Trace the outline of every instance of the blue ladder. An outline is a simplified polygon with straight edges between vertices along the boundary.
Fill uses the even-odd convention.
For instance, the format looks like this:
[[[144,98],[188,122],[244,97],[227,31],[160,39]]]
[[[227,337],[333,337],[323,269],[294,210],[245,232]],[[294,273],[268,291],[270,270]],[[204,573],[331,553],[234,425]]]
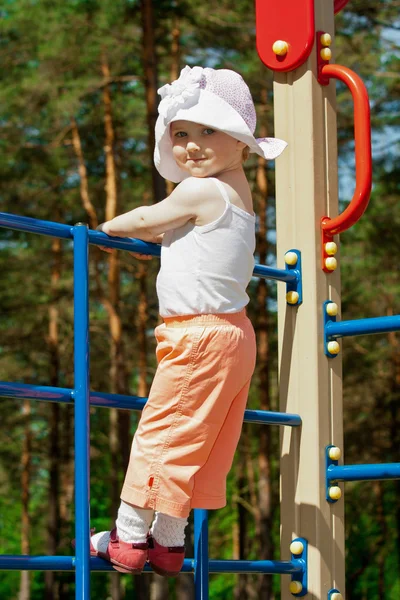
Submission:
[[[99,558],[91,558],[89,551],[90,523],[89,478],[89,405],[141,410],[147,399],[131,396],[93,392],[89,391],[88,246],[92,244],[155,255],[160,255],[160,247],[139,240],[111,238],[100,232],[89,230],[86,225],[80,223],[72,227],[67,225],[8,214],[0,212],[0,226],[7,228],[71,240],[74,244],[74,369],[75,389],[31,385],[9,382],[0,382],[0,397],[8,397],[52,402],[73,403],[75,411],[75,456],[79,458],[79,468],[75,468],[75,518],[76,556],[20,556],[6,555],[0,556],[0,570],[35,570],[76,571],[76,600],[90,600],[90,571],[113,571],[111,565]],[[195,538],[195,557],[185,559],[182,571],[194,573],[196,600],[207,600],[209,573],[254,573],[291,575],[294,596],[304,596],[307,591],[307,542],[303,539],[293,540],[300,543],[291,546],[291,561],[280,561],[210,560],[208,556],[208,512],[198,508],[194,512]],[[256,410],[246,410],[244,420],[253,423],[282,425],[296,427],[301,425],[301,419],[298,415]],[[288,291],[301,289],[301,273],[298,268],[288,266],[285,270],[274,269],[261,265],[256,265],[254,274],[286,282]],[[146,565],[145,572],[151,572],[150,567]]]

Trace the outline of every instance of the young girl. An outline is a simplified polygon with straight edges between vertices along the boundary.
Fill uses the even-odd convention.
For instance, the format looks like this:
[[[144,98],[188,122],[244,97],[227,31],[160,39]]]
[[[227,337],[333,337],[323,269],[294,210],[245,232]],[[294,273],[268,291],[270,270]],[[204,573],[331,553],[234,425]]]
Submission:
[[[121,572],[141,573],[147,559],[156,573],[172,576],[179,574],[184,558],[184,531],[191,508],[217,509],[226,505],[226,480],[240,435],[250,382],[255,366],[256,350],[255,333],[244,309],[249,300],[246,290],[254,268],[255,224],[251,193],[242,165],[249,151],[269,159],[276,158],[287,144],[274,138],[254,139],[256,116],[250,91],[240,75],[232,71],[185,66],[178,80],[159,89],[161,99],[156,129],[155,165],[162,176],[179,184],[168,198],[157,204],[138,208],[101,225],[107,235],[162,242],[161,263],[157,284],[160,314],[164,322],[156,328],[158,368],[134,438],[115,528],[110,532],[101,532],[91,537],[91,555],[106,558]]]

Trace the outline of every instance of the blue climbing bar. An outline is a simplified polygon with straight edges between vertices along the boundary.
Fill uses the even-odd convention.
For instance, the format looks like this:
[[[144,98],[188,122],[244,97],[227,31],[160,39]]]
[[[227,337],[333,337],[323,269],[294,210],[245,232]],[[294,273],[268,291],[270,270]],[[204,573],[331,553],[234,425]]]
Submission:
[[[282,269],[278,269],[262,265],[257,264],[254,269],[253,274],[258,276],[263,277],[274,280],[282,281],[288,283],[297,282],[299,277],[297,273]]]
[[[4,382],[0,381],[0,398],[4,397],[65,403],[73,403],[74,399],[74,394],[72,389],[64,388],[45,386],[40,386],[18,383]],[[116,408],[134,410],[142,410],[148,399],[142,397],[96,392],[89,392],[89,401],[90,405],[99,407]],[[302,422],[300,416],[296,414],[257,410],[249,409],[245,411],[244,422],[279,425],[284,426],[300,426]]]
[[[56,556],[0,555],[0,570],[75,571],[76,580],[75,593],[76,600],[90,600],[90,571],[114,571],[110,563],[98,558],[91,558],[89,550],[90,526],[90,491],[89,436],[90,432],[89,411],[90,405],[102,407],[142,410],[148,398],[96,392],[90,392],[89,370],[89,297],[88,250],[90,244],[160,256],[160,246],[133,239],[111,238],[101,232],[89,230],[84,223],[73,226],[0,212],[0,227],[74,241],[74,389],[0,381],[0,397],[4,397],[74,404],[75,422],[75,556]],[[208,554],[208,512],[198,508],[194,511],[195,533],[195,549],[194,558],[185,558],[182,571],[195,574],[196,600],[208,600],[209,573],[242,573],[287,574],[292,576],[292,580],[303,582],[303,589],[306,594],[307,566],[306,552],[301,556],[292,555],[292,561],[280,561],[210,560]],[[255,265],[254,275],[286,282],[288,290],[297,294],[299,304],[301,300],[301,256],[299,251],[293,250],[295,261],[287,264],[285,270],[276,269],[262,265]],[[271,424],[296,427],[301,425],[300,415],[258,410],[246,410],[244,421],[262,424]],[[151,572],[150,566],[146,565],[145,572]]]
[[[72,238],[73,227],[55,222],[46,221],[0,212],[0,226],[19,231],[24,231],[54,237],[68,239]],[[110,237],[100,231],[88,230],[88,243],[123,250],[156,256],[160,256],[161,247],[158,245],[131,238],[124,238]],[[264,265],[256,265],[253,272],[256,275],[270,279],[295,284],[298,282],[301,276],[298,270],[289,270],[272,268]]]
[[[209,579],[208,539],[208,511],[204,509],[196,509],[194,512],[194,568],[195,594],[196,600],[208,599]]]
[[[275,574],[291,575],[301,579],[306,573],[307,562],[294,559],[290,561],[254,560],[218,560],[208,559],[208,573],[242,573]],[[41,556],[19,555],[0,555],[0,570],[57,571],[74,571],[76,562],[74,556]],[[99,558],[90,558],[90,571],[95,572],[115,572],[111,564]],[[186,558],[181,572],[190,573],[195,573],[195,559]],[[146,564],[144,573],[152,573],[150,566]],[[205,600],[207,596],[198,596],[196,600]]]
[[[78,224],[73,228],[74,246],[74,366],[75,388],[73,393],[75,413],[75,501],[76,587],[75,596],[76,600],[90,600],[90,558],[89,547],[90,531],[89,524],[90,520],[89,449],[89,434],[90,428],[89,417],[89,332],[88,311],[89,307],[88,292],[88,230],[86,225]]]
[[[380,464],[348,465],[335,466],[337,465],[332,464],[327,467],[327,474],[326,476],[328,485],[337,481],[358,481],[381,480],[400,479],[400,463],[384,463]]]
[[[342,321],[328,320],[325,325],[325,333],[328,339],[334,339],[342,337],[391,332],[400,330],[400,315],[393,316],[381,317]]]

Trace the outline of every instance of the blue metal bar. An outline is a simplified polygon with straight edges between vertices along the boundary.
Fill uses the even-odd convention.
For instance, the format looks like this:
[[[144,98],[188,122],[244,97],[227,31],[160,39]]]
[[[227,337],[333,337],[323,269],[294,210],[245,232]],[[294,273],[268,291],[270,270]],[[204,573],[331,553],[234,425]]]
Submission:
[[[0,227],[8,228],[19,231],[23,231],[60,238],[68,239],[72,239],[72,227],[67,225],[55,222],[47,221],[0,212]]]
[[[74,391],[67,388],[63,388],[31,385],[19,383],[0,382],[0,398],[3,397],[66,403],[72,403],[74,400]],[[89,401],[92,406],[138,410],[142,410],[148,398],[96,392],[90,392]],[[246,422],[265,424],[270,424],[288,426],[300,426],[302,422],[300,416],[295,414],[256,410],[246,410],[244,420]]]
[[[301,252],[296,249],[291,249],[286,252],[289,253],[293,253],[297,255],[297,261],[295,265],[291,265],[286,263],[286,272],[295,274],[297,279],[293,282],[288,282],[286,290],[287,297],[289,292],[295,292],[298,294],[298,298],[296,302],[289,302],[287,303],[293,306],[297,306],[301,305],[303,300],[302,285],[302,263]]]
[[[292,574],[292,581],[297,581],[301,583],[302,588],[300,592],[293,594],[297,597],[302,597],[308,594],[308,541],[304,538],[297,538],[291,541],[295,542],[299,542],[303,545],[303,549],[301,553],[297,554],[291,553],[292,560],[295,565],[299,568],[299,572]]]
[[[75,528],[76,550],[76,600],[90,600],[90,571],[89,567],[90,557],[89,548],[90,528],[89,524],[90,514],[89,454],[89,333],[88,312],[89,308],[88,299],[88,231],[86,225],[78,224],[73,228],[74,244],[74,366],[75,388],[74,392],[75,402]]]
[[[333,459],[329,456],[329,452],[332,447],[335,447],[331,444],[325,448],[325,494],[327,502],[331,504],[336,503],[339,499],[339,497],[330,498],[330,489],[331,485],[328,479],[328,471],[331,466],[338,466],[338,459]]]
[[[297,282],[299,276],[297,272],[293,271],[290,272],[286,270],[282,269],[278,269],[270,267],[264,265],[256,264],[252,275],[258,275],[269,279],[281,281],[286,282]]]
[[[0,555],[0,570],[5,570],[10,571],[14,570],[45,571],[75,571],[75,558],[72,556],[41,556],[19,555]]]
[[[0,568],[24,570],[76,570],[76,600],[90,600],[90,570],[112,571],[111,565],[99,559],[91,559],[89,553],[90,520],[89,491],[89,405],[142,409],[147,399],[120,395],[89,393],[89,334],[88,311],[88,245],[91,244],[154,255],[160,255],[160,246],[129,238],[115,238],[96,231],[89,231],[83,223],[73,227],[66,225],[0,213],[0,226],[55,237],[74,240],[74,336],[75,389],[59,388],[0,382],[0,396],[26,397],[38,400],[61,402],[75,402],[75,524],[76,557],[60,557],[0,556]],[[183,571],[195,572],[196,600],[208,600],[209,572],[276,573],[291,574],[295,577],[306,578],[304,559],[288,561],[210,561],[208,557],[208,515],[206,510],[195,509],[195,557],[184,561]],[[289,290],[301,291],[301,270],[292,267],[285,270],[275,269],[257,264],[254,269],[255,275],[286,282]],[[252,410],[245,413],[245,421],[297,426],[301,424],[300,416]],[[146,565],[145,572],[150,570]]]
[[[41,220],[0,212],[0,227],[8,228],[19,231],[24,231],[49,236],[68,239],[72,238],[72,233],[73,227],[55,222]],[[125,238],[111,237],[101,232],[93,230],[88,230],[89,244],[100,245],[107,247],[156,256],[160,256],[161,248],[159,245],[132,238]],[[252,274],[271,279],[291,283],[297,283],[301,274],[296,270],[291,271],[273,268],[263,265],[256,265]]]
[[[207,600],[209,596],[208,592],[209,586],[209,569],[208,546],[208,514],[206,509],[194,509],[194,533],[195,537],[194,546],[195,572],[194,570],[195,588],[195,600]]]
[[[384,463],[380,464],[352,465],[337,466],[332,464],[327,468],[327,480],[329,484],[336,481],[358,481],[379,480],[400,479],[400,463]]]
[[[134,238],[127,238],[111,237],[101,232],[93,230],[89,230],[89,243],[95,245],[99,245],[111,248],[113,248],[155,256],[160,256],[161,252],[161,246],[157,244],[147,242]]]
[[[55,222],[47,221],[0,212],[0,226],[19,231],[23,231],[48,236],[66,239],[71,239],[73,236],[73,227]],[[93,230],[88,230],[88,236],[89,244],[98,245],[102,246],[158,256],[160,255],[160,246],[158,245],[131,238],[112,238],[101,232]]]
[[[389,332],[400,330],[400,315],[383,317],[359,319],[360,320],[336,321],[330,320],[326,323],[325,328],[326,334],[329,339],[334,339],[347,336],[351,336]]]
[[[209,573],[247,573],[301,575],[304,570],[304,564],[297,560],[289,561],[277,561],[265,560],[257,561],[235,560],[209,560]],[[71,556],[48,556],[10,555],[0,555],[0,570],[59,571],[75,571],[75,557]],[[115,572],[111,564],[104,560],[96,558],[90,558],[90,571]],[[181,572],[186,572],[193,573],[195,570],[195,560],[190,558],[186,558]],[[144,571],[146,573],[153,573],[152,569],[146,564]]]
[[[233,560],[209,560],[209,573],[253,573],[276,574],[288,574],[301,573],[304,569],[302,565],[293,561],[281,561],[263,560],[259,561]]]
[[[263,424],[272,424],[286,426],[292,426],[296,427],[301,425],[302,421],[300,416],[296,414],[275,412],[269,411],[253,410],[247,409],[245,412],[244,422],[258,423]]]

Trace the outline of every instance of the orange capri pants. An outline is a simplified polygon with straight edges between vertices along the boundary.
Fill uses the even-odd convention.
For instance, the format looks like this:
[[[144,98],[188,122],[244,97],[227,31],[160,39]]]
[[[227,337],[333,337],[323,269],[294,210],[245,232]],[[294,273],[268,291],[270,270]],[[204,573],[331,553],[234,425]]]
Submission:
[[[174,517],[187,517],[192,508],[218,509],[226,505],[226,478],[231,466],[240,435],[250,382],[255,367],[256,349],[254,329],[244,310],[235,314],[203,315],[167,318],[156,329],[158,368],[132,444],[130,460],[121,495],[123,501],[144,508],[151,508]]]

